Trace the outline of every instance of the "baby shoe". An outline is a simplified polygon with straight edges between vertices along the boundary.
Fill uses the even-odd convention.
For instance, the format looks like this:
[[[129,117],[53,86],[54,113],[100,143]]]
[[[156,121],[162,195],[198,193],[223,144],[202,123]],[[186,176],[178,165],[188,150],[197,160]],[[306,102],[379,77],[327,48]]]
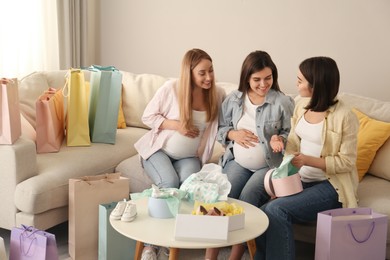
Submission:
[[[119,201],[114,209],[111,213],[110,215],[110,219],[118,220],[121,219],[122,216],[125,210],[127,203],[125,198],[123,201]]]
[[[156,252],[158,248],[156,248],[153,246],[147,246],[145,247],[144,248],[142,252],[141,259],[142,260],[157,260],[157,254]]]
[[[136,204],[131,201],[128,201],[125,208],[122,216],[121,217],[121,221],[130,222],[134,220],[137,214]]]

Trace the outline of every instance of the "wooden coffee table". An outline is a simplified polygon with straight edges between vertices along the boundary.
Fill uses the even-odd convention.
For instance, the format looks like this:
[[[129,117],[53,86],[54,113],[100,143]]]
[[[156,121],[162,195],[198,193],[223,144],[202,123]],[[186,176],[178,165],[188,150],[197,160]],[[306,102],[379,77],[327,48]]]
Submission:
[[[169,260],[174,260],[178,258],[179,249],[200,249],[224,247],[247,242],[250,254],[253,257],[255,249],[254,239],[263,233],[268,227],[269,221],[265,213],[258,208],[248,203],[234,199],[229,198],[228,203],[236,203],[244,208],[245,216],[245,228],[229,232],[228,238],[227,242],[188,241],[178,241],[174,239],[175,222],[175,218],[162,219],[150,217],[148,213],[148,198],[134,200],[137,206],[137,216],[135,220],[131,222],[125,222],[118,220],[110,220],[112,227],[121,234],[137,241],[134,260],[140,259],[144,243],[170,248]],[[193,204],[183,200],[180,207],[180,213],[190,214],[193,208]]]

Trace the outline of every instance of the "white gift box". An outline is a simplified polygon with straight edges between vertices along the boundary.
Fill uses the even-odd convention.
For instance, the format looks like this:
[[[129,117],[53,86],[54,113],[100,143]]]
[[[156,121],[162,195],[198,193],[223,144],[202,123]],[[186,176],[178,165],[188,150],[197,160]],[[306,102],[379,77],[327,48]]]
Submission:
[[[215,216],[201,215],[181,214],[177,214],[175,224],[175,240],[192,241],[224,242],[228,241],[228,232],[244,228],[245,226],[245,214],[241,214],[230,216]]]

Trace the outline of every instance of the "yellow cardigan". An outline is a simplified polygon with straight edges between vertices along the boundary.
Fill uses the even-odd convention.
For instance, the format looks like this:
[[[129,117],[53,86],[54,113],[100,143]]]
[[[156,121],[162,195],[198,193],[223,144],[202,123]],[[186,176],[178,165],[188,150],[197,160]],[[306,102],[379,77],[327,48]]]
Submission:
[[[339,195],[339,201],[345,207],[357,207],[357,203],[358,199],[357,195],[358,177],[356,165],[357,151],[357,137],[359,126],[359,122],[357,117],[351,109],[341,99],[340,101],[328,109],[325,119],[322,134],[322,146],[321,157],[325,158],[326,168],[325,174],[328,179]],[[295,132],[295,128],[298,122],[307,110],[304,107],[309,103],[310,98],[300,98],[296,103],[294,113],[291,122],[291,130],[288,137],[285,155],[300,151],[300,139]]]

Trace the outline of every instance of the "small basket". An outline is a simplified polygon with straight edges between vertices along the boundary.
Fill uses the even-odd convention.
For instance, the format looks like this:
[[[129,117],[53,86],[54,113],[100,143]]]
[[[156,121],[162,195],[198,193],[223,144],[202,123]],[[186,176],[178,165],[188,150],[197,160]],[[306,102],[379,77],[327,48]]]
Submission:
[[[272,173],[273,173],[275,169],[271,169],[266,173],[264,181],[265,185],[265,188],[267,192],[272,198],[289,196],[301,192],[303,189],[301,180],[300,175],[296,173],[292,175],[281,178],[272,178]]]
[[[173,218],[174,216],[171,212],[168,205],[167,200],[162,198],[157,198],[149,197],[148,204],[148,210],[149,216],[156,218],[160,218],[162,219],[169,218]]]

